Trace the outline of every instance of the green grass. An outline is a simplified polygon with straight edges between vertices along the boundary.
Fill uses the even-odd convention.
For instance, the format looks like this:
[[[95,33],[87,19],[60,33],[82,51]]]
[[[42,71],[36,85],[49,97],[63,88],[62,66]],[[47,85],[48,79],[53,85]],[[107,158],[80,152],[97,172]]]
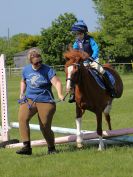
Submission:
[[[0,149],[0,176],[3,177],[133,177],[133,170],[132,166],[133,162],[133,145],[124,145],[120,146],[116,145],[107,145],[106,150],[102,152],[97,152],[97,145],[85,145],[84,149],[80,150],[76,149],[75,145],[71,144],[67,144],[65,145],[58,145],[57,148],[60,152],[59,154],[51,155],[46,155],[47,151],[47,147],[33,147],[33,156],[20,156],[15,153],[16,149]],[[129,74],[127,75],[122,75],[122,79],[124,84],[124,91],[123,96],[119,99],[114,100],[111,114],[112,124],[113,129],[125,128],[129,127],[133,127],[133,74]],[[70,104],[66,102],[57,104],[57,110],[53,122],[53,126],[58,126],[75,128],[75,108],[74,104]],[[17,121],[17,117],[18,109],[17,99],[19,96],[19,85],[20,77],[13,77],[8,80],[8,99],[9,103],[8,107],[9,113],[9,117],[10,121]],[[96,128],[96,124],[95,115],[87,110],[83,118],[83,122],[82,129],[95,130]],[[31,131],[31,139],[42,139],[41,131]],[[10,132],[10,138],[19,138],[19,134],[18,130],[12,129]],[[57,73],[63,82],[64,87],[65,89],[65,78],[63,73]],[[36,115],[32,120],[31,123],[38,123]],[[106,123],[103,117],[103,129],[107,129]]]

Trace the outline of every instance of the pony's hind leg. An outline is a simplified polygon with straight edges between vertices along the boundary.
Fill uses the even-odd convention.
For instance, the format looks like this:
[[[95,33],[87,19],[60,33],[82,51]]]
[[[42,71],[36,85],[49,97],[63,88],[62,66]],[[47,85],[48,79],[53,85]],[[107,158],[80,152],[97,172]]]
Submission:
[[[76,143],[78,148],[82,148],[83,146],[83,136],[81,132],[81,128],[82,118],[80,117],[81,118],[76,118],[76,122],[77,132],[77,136]]]
[[[105,149],[103,140],[102,136],[99,136],[99,144],[98,151],[101,151]]]
[[[110,115],[105,113],[104,114],[105,118],[108,125],[108,129],[111,130],[112,130],[111,121]]]
[[[108,129],[111,130],[112,130],[111,123],[111,119],[109,114],[111,110],[112,106],[112,104],[108,104],[105,108],[103,114],[104,112],[104,115],[108,125]]]

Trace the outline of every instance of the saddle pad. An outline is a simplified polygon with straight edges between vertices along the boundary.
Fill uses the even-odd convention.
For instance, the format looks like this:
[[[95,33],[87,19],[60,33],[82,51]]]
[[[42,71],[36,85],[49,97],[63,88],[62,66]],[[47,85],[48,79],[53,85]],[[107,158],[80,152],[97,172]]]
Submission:
[[[101,88],[105,90],[106,89],[103,78],[102,79],[101,75],[99,75],[98,71],[97,71],[94,69],[88,69],[88,70],[91,74],[97,83]],[[115,81],[115,79],[113,75],[107,70],[106,71],[107,75],[108,74],[110,81],[114,87]]]

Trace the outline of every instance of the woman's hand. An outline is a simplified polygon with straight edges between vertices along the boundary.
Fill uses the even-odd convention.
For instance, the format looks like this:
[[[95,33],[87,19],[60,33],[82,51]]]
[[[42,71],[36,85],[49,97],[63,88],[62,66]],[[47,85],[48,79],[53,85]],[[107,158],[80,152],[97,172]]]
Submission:
[[[20,99],[22,99],[26,96],[25,95],[24,93],[20,93]]]
[[[58,95],[59,99],[62,101],[64,101],[64,95]]]

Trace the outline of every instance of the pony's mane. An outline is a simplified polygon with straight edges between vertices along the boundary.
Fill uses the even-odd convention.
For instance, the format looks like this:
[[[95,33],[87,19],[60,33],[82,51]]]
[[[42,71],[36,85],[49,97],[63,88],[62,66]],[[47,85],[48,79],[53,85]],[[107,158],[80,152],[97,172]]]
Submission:
[[[73,49],[70,50],[65,52],[64,54],[64,58],[65,58],[67,62],[66,63],[67,66],[72,64],[73,63],[79,63],[79,62],[84,60],[90,56],[85,52]]]

